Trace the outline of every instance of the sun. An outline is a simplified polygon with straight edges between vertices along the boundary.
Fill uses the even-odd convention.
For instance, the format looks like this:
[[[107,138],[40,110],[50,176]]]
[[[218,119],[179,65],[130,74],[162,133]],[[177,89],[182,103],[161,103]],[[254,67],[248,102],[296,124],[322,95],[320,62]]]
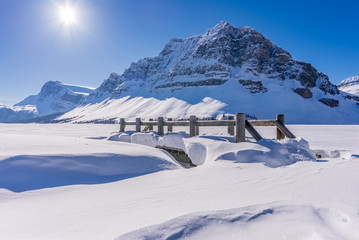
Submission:
[[[77,19],[76,20],[77,14],[76,9],[74,7],[68,6],[63,6],[59,7],[59,17],[60,21],[68,25],[75,24]]]

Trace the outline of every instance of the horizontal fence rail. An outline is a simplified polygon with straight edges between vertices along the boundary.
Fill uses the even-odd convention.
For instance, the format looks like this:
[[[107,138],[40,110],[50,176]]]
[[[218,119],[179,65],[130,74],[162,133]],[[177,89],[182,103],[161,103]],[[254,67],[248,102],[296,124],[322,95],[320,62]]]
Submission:
[[[254,126],[276,126],[277,130],[277,139],[290,138],[295,138],[295,135],[285,126],[284,115],[280,114],[276,115],[276,120],[246,120],[246,115],[243,113],[237,113],[235,118],[232,116],[228,117],[228,120],[198,120],[196,116],[190,116],[190,120],[180,121],[172,121],[171,117],[165,121],[163,117],[159,117],[155,122],[153,119],[149,119],[149,121],[142,121],[141,118],[136,118],[134,122],[127,121],[126,122],[124,118],[120,118],[120,132],[125,132],[125,125],[131,125],[135,126],[136,132],[141,132],[141,126],[145,126],[144,131],[153,131],[153,126],[157,126],[159,136],[160,135],[164,135],[164,127],[166,126],[168,132],[173,132],[173,126],[189,126],[189,131],[190,137],[195,137],[193,136],[199,135],[199,126],[228,126],[228,134],[236,136],[236,142],[245,142],[245,129],[249,132],[256,141],[262,140],[262,136],[255,130]]]

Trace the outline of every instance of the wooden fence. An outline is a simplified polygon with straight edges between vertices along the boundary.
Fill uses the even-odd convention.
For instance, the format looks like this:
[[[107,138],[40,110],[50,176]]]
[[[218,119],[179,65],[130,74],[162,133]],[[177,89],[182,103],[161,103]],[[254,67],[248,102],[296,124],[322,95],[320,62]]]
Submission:
[[[282,139],[286,137],[291,138],[296,138],[289,130],[285,125],[285,119],[283,114],[276,115],[276,120],[246,120],[246,116],[245,113],[237,113],[235,117],[229,117],[228,120],[198,120],[196,116],[190,116],[189,121],[172,121],[171,117],[165,121],[163,117],[158,117],[157,121],[153,121],[153,119],[149,119],[149,121],[142,121],[141,118],[136,118],[135,122],[131,122],[127,121],[126,122],[124,118],[120,118],[120,132],[125,132],[125,125],[135,125],[136,132],[141,132],[141,126],[145,126],[144,131],[149,131],[153,130],[153,126],[157,126],[159,135],[164,135],[164,127],[167,126],[167,132],[173,132],[173,126],[189,126],[189,131],[190,137],[195,137],[193,136],[199,135],[199,126],[228,126],[228,134],[236,136],[236,142],[245,142],[245,134],[246,130],[251,134],[256,141],[259,141],[263,137],[255,130],[254,126],[277,126],[277,139]]]

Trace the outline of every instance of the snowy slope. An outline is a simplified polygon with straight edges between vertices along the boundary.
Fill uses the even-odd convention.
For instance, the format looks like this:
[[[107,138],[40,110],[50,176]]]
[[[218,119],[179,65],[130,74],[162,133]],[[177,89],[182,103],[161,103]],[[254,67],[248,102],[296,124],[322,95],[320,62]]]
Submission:
[[[277,86],[273,82],[271,93],[254,95],[248,92],[234,82],[228,81],[228,82],[213,89],[209,88],[202,92],[196,88],[188,89],[184,92],[179,92],[171,97],[161,100],[156,97],[133,97],[127,96],[117,99],[110,98],[98,103],[84,105],[76,108],[59,117],[58,120],[62,121],[85,122],[99,122],[107,120],[118,120],[122,117],[129,118],[141,117],[142,118],[156,118],[160,116],[176,118],[188,117],[193,114],[199,117],[216,117],[220,114],[225,113],[232,113],[243,112],[261,119],[274,119],[276,114],[282,113],[286,115],[286,119],[288,123],[357,123],[359,119],[358,106],[352,101],[346,100],[340,95],[330,97],[340,103],[340,107],[328,107],[316,99],[305,99],[291,91],[284,91],[282,86]],[[323,92],[317,89],[313,89],[313,94],[323,98],[327,97]],[[187,94],[192,100],[191,102],[183,100]],[[283,85],[290,89],[294,82]],[[219,98],[216,91],[224,93]],[[235,98],[231,98],[238,95],[241,97]]]
[[[358,113],[358,107],[354,101],[346,98],[344,93],[340,93],[335,85],[331,84],[327,76],[319,72],[310,64],[294,60],[288,52],[272,43],[260,33],[249,27],[236,28],[225,22],[221,22],[213,28],[208,30],[205,34],[182,39],[171,39],[158,56],[142,59],[134,63],[120,75],[113,73],[96,90],[89,94],[84,105],[90,104],[67,114],[59,120],[94,121],[101,119],[128,117],[149,117],[167,116],[165,107],[169,99],[176,99],[192,105],[198,104],[208,97],[222,102],[223,106],[219,109],[213,109],[207,110],[207,117],[213,117],[223,112],[230,113],[244,112],[262,118],[271,118],[280,112],[289,116],[289,123],[357,123],[359,118]],[[137,97],[144,98],[146,103],[154,99],[162,102],[152,115],[143,115],[142,106],[138,105]],[[177,108],[177,116],[171,115],[171,117],[187,116],[187,107]],[[131,115],[125,111],[118,111],[114,115],[114,104],[121,110],[125,107],[131,109]],[[99,114],[94,117],[97,107]],[[134,104],[129,108],[131,100]]]
[[[201,102],[192,105],[184,101],[174,98],[170,98],[162,101],[154,98],[150,98],[136,97],[134,98],[126,97],[119,99],[113,99],[105,100],[99,103],[80,106],[67,113],[66,113],[58,118],[59,121],[67,120],[73,122],[105,122],[108,120],[117,121],[120,117],[129,118],[134,118],[138,116],[148,118],[154,118],[158,116],[164,116],[176,118],[185,118],[195,114],[199,117],[216,116],[216,115],[224,112],[221,109],[227,104],[210,98],[204,98]]]
[[[359,76],[355,76],[344,80],[338,85],[338,89],[344,92],[346,92],[354,95],[359,96]]]
[[[160,150],[138,144],[109,141],[105,139],[118,130],[118,125],[85,124],[81,125],[73,124],[0,124],[0,163],[2,172],[0,176],[0,238],[9,240],[16,239],[128,239],[334,239],[355,240],[359,238],[358,199],[359,195],[358,162],[358,126],[321,125],[289,125],[290,130],[298,136],[308,140],[310,148],[315,152],[322,152],[323,158],[317,161],[301,161],[276,167],[266,165],[262,162],[250,161],[252,156],[259,156],[260,152],[268,154],[277,150],[267,145],[266,150],[259,144],[249,142],[241,144],[227,142],[226,128],[205,128],[200,137],[188,139],[192,143],[204,144],[211,153],[221,153],[221,157],[195,168],[187,169],[179,168],[171,161],[171,157]],[[116,174],[133,173],[133,169],[141,170],[145,161],[153,172],[145,175],[145,170],[138,175],[115,179]],[[275,135],[275,127],[257,128],[270,141]],[[234,148],[240,155],[254,149],[258,154],[247,154],[247,162],[235,161]],[[9,180],[16,181],[17,191]],[[37,184],[37,191],[28,188]],[[171,167],[162,168],[160,162]],[[296,156],[304,156],[299,151]],[[277,160],[284,159],[278,155]]]

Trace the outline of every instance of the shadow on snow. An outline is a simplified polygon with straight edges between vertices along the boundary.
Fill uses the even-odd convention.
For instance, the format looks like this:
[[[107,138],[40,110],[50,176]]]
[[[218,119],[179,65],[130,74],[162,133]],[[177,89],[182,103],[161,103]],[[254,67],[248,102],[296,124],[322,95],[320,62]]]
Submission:
[[[176,165],[157,157],[151,156],[132,156],[116,154],[95,154],[90,156],[66,155],[23,155],[11,157],[0,162],[0,188],[4,188],[14,192],[22,192],[30,190],[79,184],[94,184],[107,183],[139,176],[167,169],[174,169]]]

